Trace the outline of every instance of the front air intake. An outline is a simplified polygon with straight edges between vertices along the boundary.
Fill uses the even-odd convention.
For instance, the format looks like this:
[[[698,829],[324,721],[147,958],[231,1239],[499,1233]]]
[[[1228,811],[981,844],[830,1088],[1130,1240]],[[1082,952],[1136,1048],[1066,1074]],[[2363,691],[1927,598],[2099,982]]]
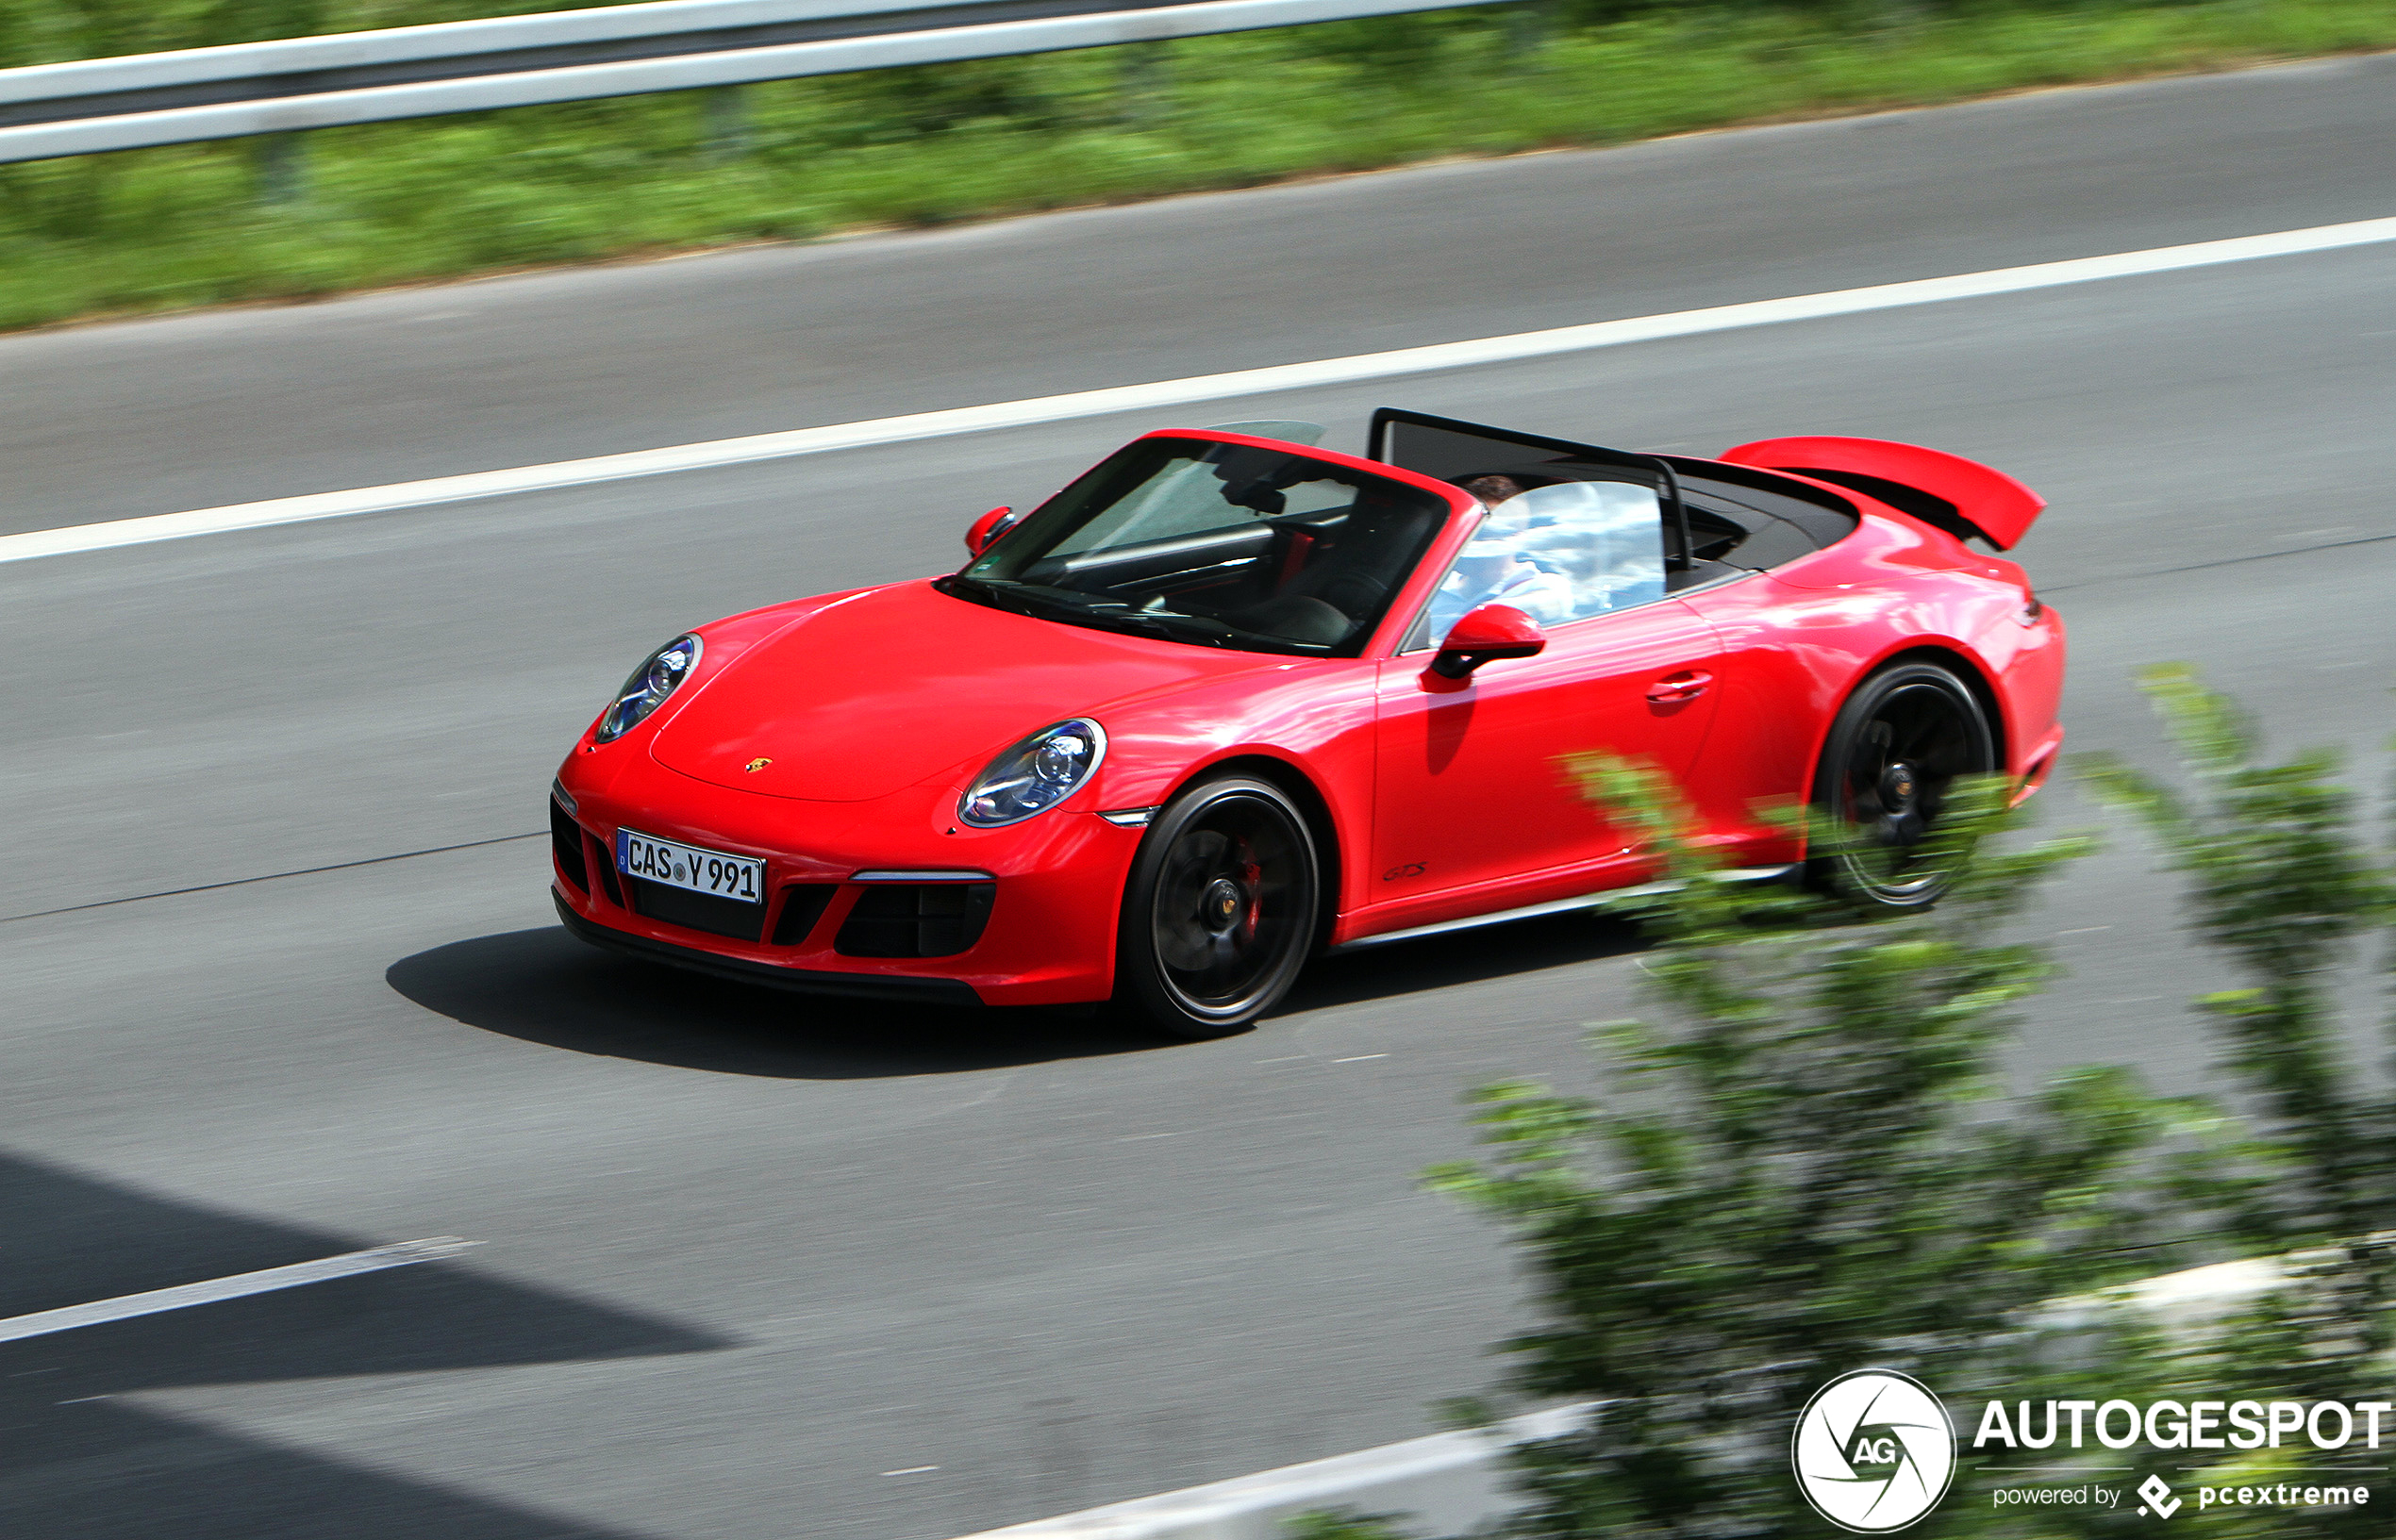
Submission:
[[[838,890],[839,884],[795,884],[785,886],[782,907],[773,933],[773,943],[779,946],[794,946],[804,943],[812,932]]]
[[[751,942],[761,939],[766,905],[700,893],[628,874],[622,878],[635,914],[683,928]]]
[[[619,883],[612,853],[607,842],[593,836],[589,846],[595,859],[595,869],[601,887],[607,901],[620,907],[625,907],[624,897]]]
[[[865,887],[837,934],[835,951],[846,956],[898,958],[949,956],[968,950],[979,940],[994,903],[995,882],[923,884],[876,884]]]
[[[590,890],[590,877],[584,853],[582,830],[553,798],[549,805],[553,852],[558,870],[576,889],[586,892]]]

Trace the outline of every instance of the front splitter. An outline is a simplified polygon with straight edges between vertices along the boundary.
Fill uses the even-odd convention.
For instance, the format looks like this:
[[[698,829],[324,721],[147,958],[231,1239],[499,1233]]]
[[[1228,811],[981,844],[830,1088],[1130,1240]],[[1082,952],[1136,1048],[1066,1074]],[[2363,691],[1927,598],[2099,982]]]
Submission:
[[[619,954],[744,983],[804,994],[957,1008],[979,1007],[985,1003],[972,986],[959,980],[864,974],[782,968],[734,958],[624,933],[593,922],[575,913],[563,898],[552,892],[562,923],[578,940]]]

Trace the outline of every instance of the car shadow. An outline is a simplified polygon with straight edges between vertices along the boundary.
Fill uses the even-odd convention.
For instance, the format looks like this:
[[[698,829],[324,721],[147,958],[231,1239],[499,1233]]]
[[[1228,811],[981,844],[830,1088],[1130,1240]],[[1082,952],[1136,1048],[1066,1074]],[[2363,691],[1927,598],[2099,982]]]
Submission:
[[[391,988],[429,1011],[481,1030],[574,1052],[719,1073],[790,1079],[842,1080],[956,1073],[1165,1048],[1168,1042],[1085,1009],[957,1010],[804,996],[618,958],[593,950],[555,926],[457,941],[403,958],[385,971]]]
[[[1273,1015],[1276,1017],[1375,1001],[1612,958],[1644,951],[1649,943],[1638,926],[1627,921],[1583,912],[1497,924],[1324,956],[1315,961]]]
[[[1176,1043],[1086,1007],[957,1010],[813,998],[638,963],[592,951],[557,927],[542,927],[457,941],[402,958],[385,971],[391,989],[427,1010],[477,1029],[567,1051],[711,1072],[774,1078],[836,1080],[945,1074],[1172,1048]],[[1514,922],[1317,959],[1273,1017],[1376,1001],[1624,955],[1646,945],[1637,926],[1584,914]]]

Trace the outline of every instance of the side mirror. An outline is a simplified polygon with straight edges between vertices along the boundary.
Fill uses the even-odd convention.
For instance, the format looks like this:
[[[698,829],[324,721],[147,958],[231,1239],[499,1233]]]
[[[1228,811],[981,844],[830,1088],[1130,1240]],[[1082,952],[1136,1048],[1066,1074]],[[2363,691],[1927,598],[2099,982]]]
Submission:
[[[965,536],[965,544],[971,555],[977,557],[1002,534],[1017,521],[1011,507],[1000,506],[992,509],[975,521]]]
[[[1491,603],[1470,611],[1453,625],[1431,666],[1432,672],[1448,679],[1464,679],[1484,663],[1499,659],[1528,657],[1539,654],[1546,646],[1546,638],[1535,620],[1522,610],[1508,605]]]

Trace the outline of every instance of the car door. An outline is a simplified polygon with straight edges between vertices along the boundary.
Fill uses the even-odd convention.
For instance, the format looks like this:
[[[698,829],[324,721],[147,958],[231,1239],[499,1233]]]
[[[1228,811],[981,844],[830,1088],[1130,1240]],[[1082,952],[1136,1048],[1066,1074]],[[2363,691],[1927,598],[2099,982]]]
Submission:
[[[1600,818],[1561,761],[1567,756],[1598,751],[1656,763],[1679,780],[1690,774],[1714,715],[1712,668],[1721,647],[1708,622],[1678,599],[1657,600],[1554,626],[1545,652],[1530,659],[1491,661],[1460,681],[1432,673],[1433,647],[1403,653],[1381,665],[1376,707],[1376,778],[1370,903],[1423,900],[1543,873],[1564,879],[1586,868],[1604,886],[1603,868],[1627,854],[1628,841]],[[1505,907],[1501,892],[1476,907],[1472,892],[1458,892],[1458,913]]]

